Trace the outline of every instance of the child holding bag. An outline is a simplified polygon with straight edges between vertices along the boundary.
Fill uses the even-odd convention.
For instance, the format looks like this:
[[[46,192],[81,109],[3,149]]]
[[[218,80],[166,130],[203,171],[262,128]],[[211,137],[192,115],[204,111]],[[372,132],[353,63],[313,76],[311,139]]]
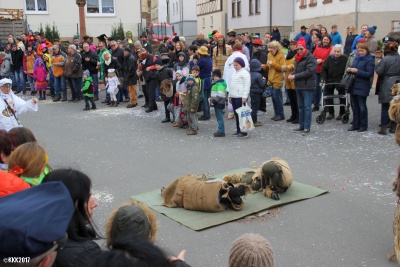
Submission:
[[[229,98],[229,102],[232,104],[234,112],[245,104],[249,95],[251,81],[250,74],[245,68],[245,63],[243,59],[239,57],[236,57],[233,64],[235,71],[232,75],[230,87]],[[236,126],[236,133],[233,134],[234,137],[244,138],[248,136],[248,135],[240,130],[239,123],[239,117],[236,111],[234,115],[235,116]]]

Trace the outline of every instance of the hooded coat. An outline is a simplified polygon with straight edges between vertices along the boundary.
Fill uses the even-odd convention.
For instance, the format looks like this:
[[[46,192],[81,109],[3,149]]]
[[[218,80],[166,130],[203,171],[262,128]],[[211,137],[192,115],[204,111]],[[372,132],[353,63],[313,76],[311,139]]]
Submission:
[[[305,51],[306,55],[303,56],[299,62],[295,60],[294,70],[291,74],[295,75],[295,89],[298,90],[314,90],[315,88],[316,63],[317,63],[316,60],[312,54],[308,51]]]
[[[188,67],[187,58],[187,54],[183,52],[179,52],[178,55],[178,61],[173,65],[173,69],[175,72],[179,70],[183,70],[183,69]],[[179,61],[179,56],[182,55],[186,58],[183,61]]]
[[[6,53],[1,65],[1,69],[0,76],[5,77],[10,77],[11,73],[11,54],[8,54]]]
[[[260,72],[261,70],[261,62],[256,59],[252,59],[250,62],[250,75],[251,79],[250,92],[255,93],[263,93],[263,90],[265,86],[265,81],[262,76]]]
[[[392,88],[396,81],[400,79],[400,55],[396,54],[396,55],[389,54],[384,57],[375,67],[375,71],[379,76],[383,76],[382,82],[380,86],[379,95],[378,99],[379,103],[389,103],[394,98],[391,94]]]

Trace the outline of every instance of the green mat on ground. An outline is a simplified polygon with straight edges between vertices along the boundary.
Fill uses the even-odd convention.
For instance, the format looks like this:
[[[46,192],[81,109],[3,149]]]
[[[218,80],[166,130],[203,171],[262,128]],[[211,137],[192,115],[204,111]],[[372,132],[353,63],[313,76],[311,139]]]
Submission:
[[[165,215],[170,218],[196,231],[201,230],[228,222],[236,220],[257,212],[286,204],[292,202],[313,198],[329,191],[321,189],[315,187],[297,182],[294,182],[286,192],[281,194],[281,199],[277,201],[264,197],[262,193],[250,194],[247,195],[244,200],[245,204],[243,209],[239,211],[235,211],[230,209],[221,212],[213,213],[186,210],[182,208],[169,208],[161,205],[163,201],[160,189],[159,189],[133,196],[132,198],[149,206],[154,210]],[[213,178],[220,179],[228,174],[241,173],[251,169],[247,168],[243,169],[238,169],[212,176]],[[175,180],[171,180],[166,186],[167,186]]]

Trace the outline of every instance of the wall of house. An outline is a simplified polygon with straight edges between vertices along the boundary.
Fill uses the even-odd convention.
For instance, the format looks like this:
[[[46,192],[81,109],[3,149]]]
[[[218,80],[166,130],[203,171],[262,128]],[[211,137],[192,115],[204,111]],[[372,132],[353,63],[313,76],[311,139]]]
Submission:
[[[171,0],[169,4],[170,24],[174,26],[174,31],[180,36],[191,36],[196,34],[197,30],[197,25],[196,4],[196,0]],[[178,12],[173,12],[173,4],[178,5]]]
[[[229,1],[222,1],[223,3],[223,7],[221,12],[217,12],[204,15],[200,16],[197,16],[197,32],[203,32],[206,37],[208,33],[210,33],[215,30],[218,30],[221,34],[226,35],[226,32],[227,28],[225,16],[228,9],[228,5],[227,2]],[[204,19],[204,24],[203,21],[203,17]]]
[[[295,32],[300,32],[300,27],[305,24],[308,28],[312,23],[313,25],[322,24],[330,31],[333,24],[338,25],[338,30],[343,37],[346,36],[346,28],[350,25],[356,25],[355,19],[356,17],[356,0],[350,0],[346,1],[334,0],[328,4],[323,4],[322,0],[318,0],[316,6],[312,7],[308,6],[303,9],[299,8],[300,1],[296,1],[295,11],[296,15],[295,28]],[[378,38],[382,38],[391,31],[392,21],[400,19],[398,15],[400,10],[400,5],[398,0],[377,0],[373,1],[365,0],[358,0],[358,31],[364,23],[371,26],[375,25],[378,27],[375,36]]]
[[[34,31],[39,29],[42,22],[43,29],[47,23],[51,25],[54,23],[60,33],[60,37],[64,39],[70,39],[72,42],[72,38],[79,30],[79,11],[78,7],[74,1],[64,1],[63,9],[60,6],[52,1],[48,0],[48,14],[38,14],[26,15],[28,27]],[[112,27],[121,21],[125,31],[131,30],[133,35],[137,35],[138,29],[138,23],[140,23],[140,0],[126,0],[122,1],[116,1],[115,5],[116,15],[112,17],[92,17],[86,16],[86,31],[88,36],[97,36],[103,33],[110,36]],[[11,1],[5,0],[0,0],[0,8],[13,8],[24,9],[24,0],[15,0]]]

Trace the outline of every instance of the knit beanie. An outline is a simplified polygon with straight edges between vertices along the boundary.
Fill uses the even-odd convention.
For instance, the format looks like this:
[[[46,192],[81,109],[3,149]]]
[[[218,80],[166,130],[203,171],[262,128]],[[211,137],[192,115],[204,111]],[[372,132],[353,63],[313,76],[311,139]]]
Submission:
[[[300,38],[297,42],[296,47],[300,45],[303,45],[301,46],[306,47],[306,43],[304,38]]]
[[[234,62],[238,63],[243,69],[245,67],[245,63],[243,59],[240,57],[236,57],[234,60]]]
[[[247,233],[242,235],[234,241],[230,251],[229,262],[229,267],[242,267],[246,266],[259,267],[274,267],[274,253],[271,245],[265,238],[260,235],[251,233]]]
[[[161,65],[162,67],[163,63],[162,65],[162,60],[161,59],[157,57],[154,61],[154,65]]]
[[[190,74],[186,79],[186,81],[193,81],[195,84],[196,80],[195,82],[195,77],[194,76]]]
[[[212,76],[216,76],[220,78],[222,77],[222,74],[220,69],[214,69],[212,72]]]
[[[84,75],[85,73],[87,77],[90,77],[90,72],[87,68],[83,73]]]
[[[378,26],[375,26],[367,28],[367,31],[370,32],[371,35],[374,35],[376,31],[377,27]]]

